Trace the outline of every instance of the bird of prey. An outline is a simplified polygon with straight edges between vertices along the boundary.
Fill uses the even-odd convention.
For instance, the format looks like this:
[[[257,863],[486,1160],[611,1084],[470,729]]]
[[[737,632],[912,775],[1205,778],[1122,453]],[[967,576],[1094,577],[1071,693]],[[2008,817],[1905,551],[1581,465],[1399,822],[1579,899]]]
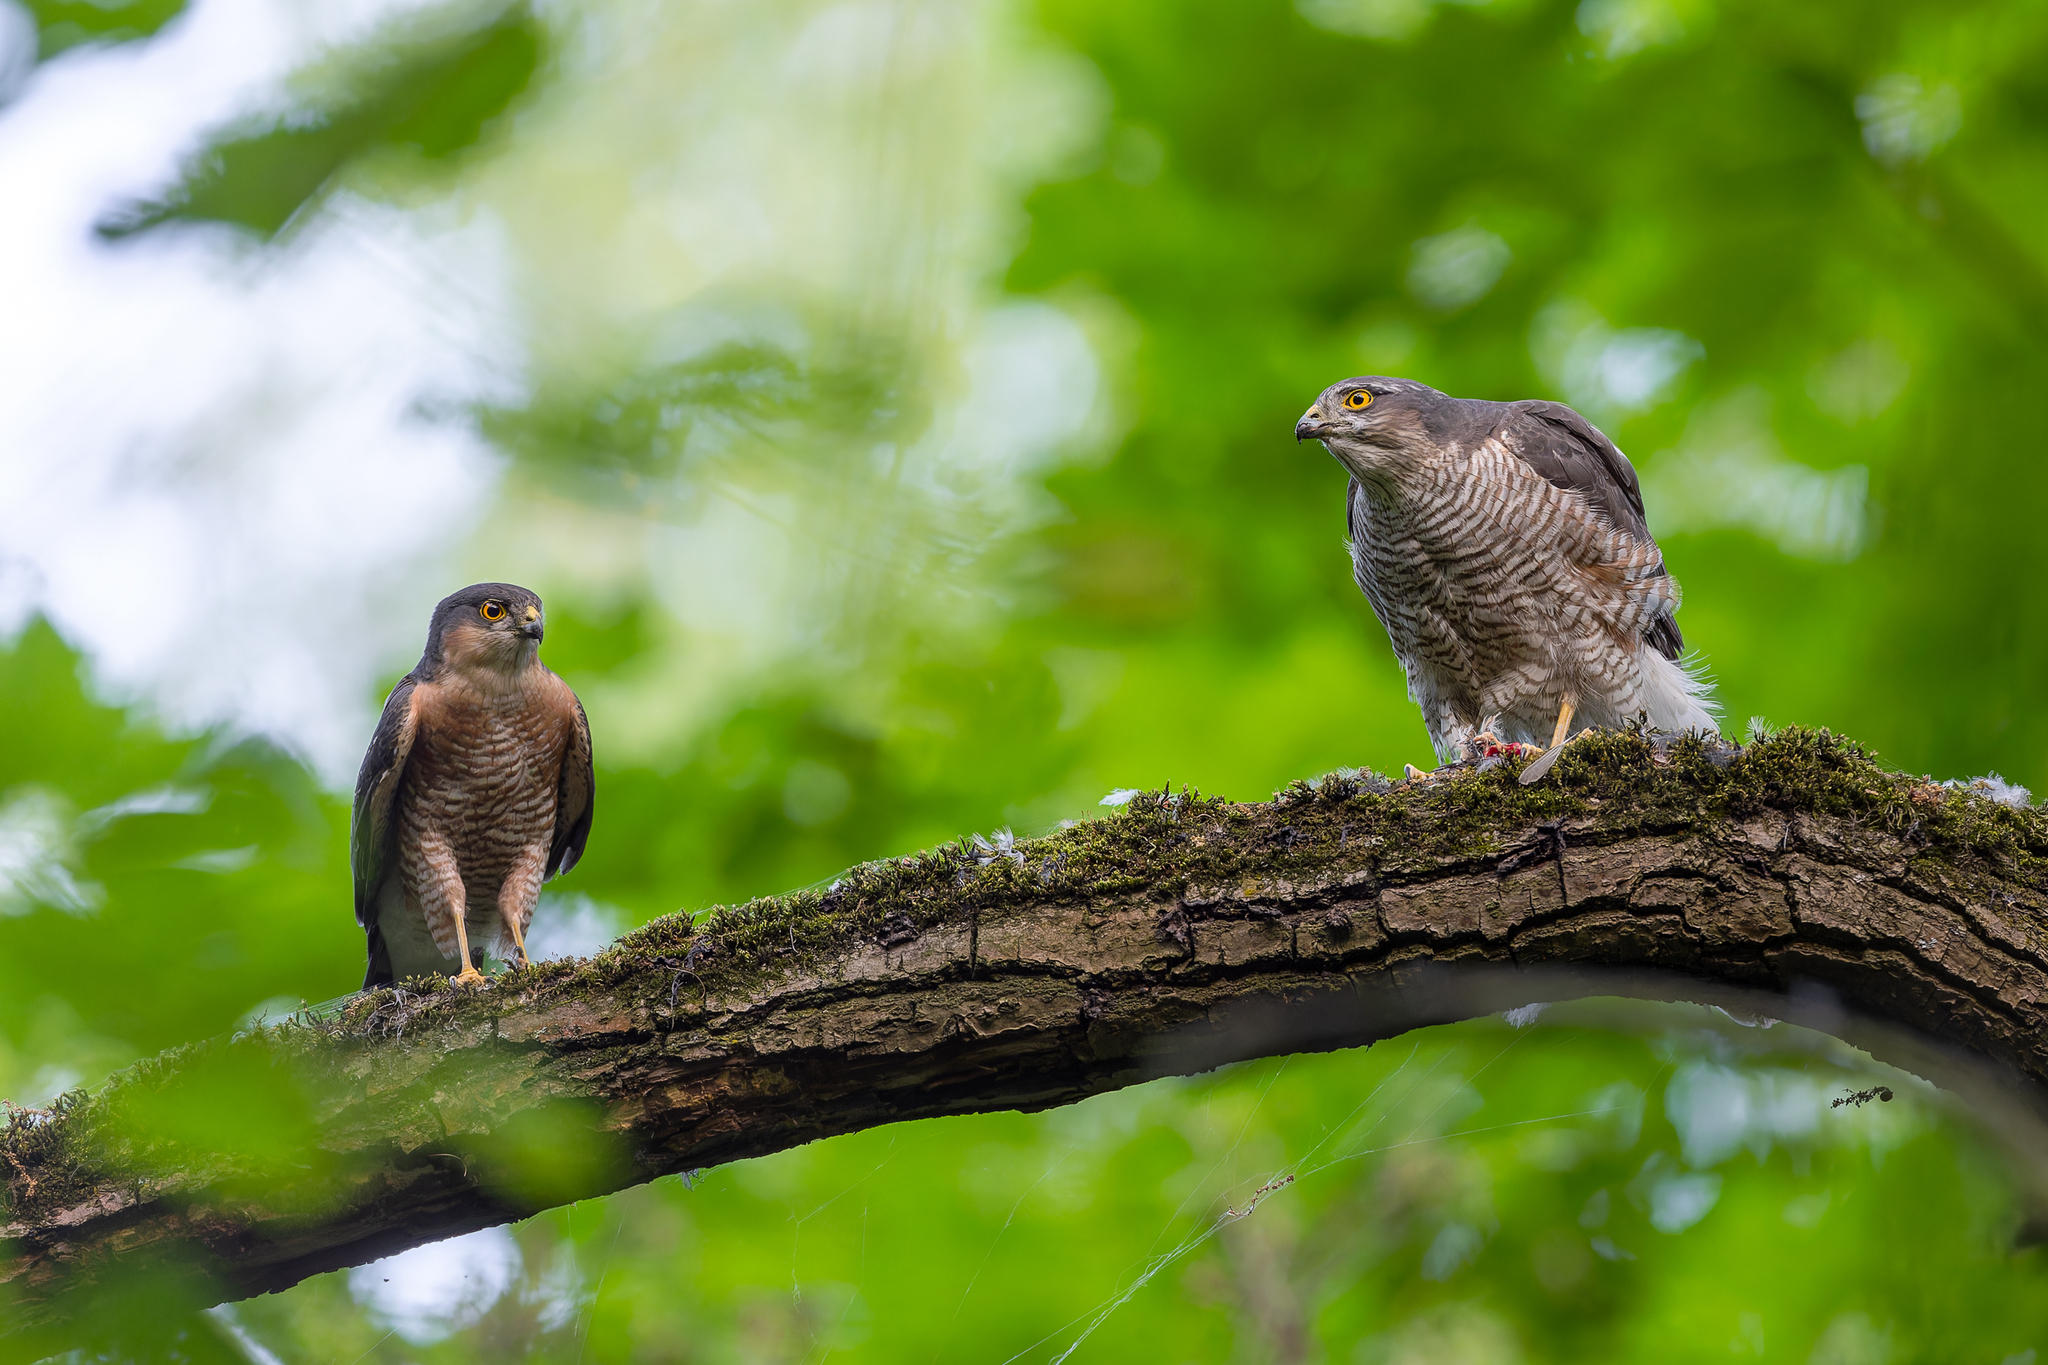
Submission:
[[[1704,677],[1680,661],[1679,592],[1648,529],[1636,474],[1626,457],[1588,420],[1562,403],[1461,400],[1407,379],[1370,376],[1346,379],[1325,389],[1296,425],[1297,440],[1319,439],[1351,476],[1348,497],[1350,549],[1356,582],[1385,626],[1440,758],[1467,756],[1486,739],[1545,748],[1522,776],[1532,782],[1546,772],[1574,728],[1614,728],[1640,717],[1659,730],[1714,732],[1715,722]]]
[[[451,975],[464,984],[480,984],[482,943],[494,938],[526,961],[524,938],[544,879],[573,868],[584,850],[592,820],[594,780],[588,723],[574,691],[537,659],[544,630],[543,603],[531,590],[505,583],[479,583],[444,598],[433,612],[424,655],[388,697],[358,777],[350,826],[356,916],[367,937],[366,989],[420,974]]]

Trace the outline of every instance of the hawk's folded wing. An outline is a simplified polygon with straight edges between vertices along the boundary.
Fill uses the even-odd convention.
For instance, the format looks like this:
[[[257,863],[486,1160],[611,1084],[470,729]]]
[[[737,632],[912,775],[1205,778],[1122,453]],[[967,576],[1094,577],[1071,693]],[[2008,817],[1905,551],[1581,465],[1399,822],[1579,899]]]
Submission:
[[[350,848],[357,922],[368,931],[375,927],[377,889],[393,842],[393,808],[418,726],[414,702],[416,679],[410,674],[398,684],[388,698],[358,775],[351,818]]]
[[[1508,412],[1495,429],[1497,435],[1541,476],[1556,487],[1580,494],[1615,528],[1645,543],[1652,543],[1637,476],[1628,458],[1588,420],[1566,405],[1540,400],[1526,400],[1507,404]],[[1682,636],[1673,618],[1659,615],[1644,636],[1664,657],[1676,660],[1683,651]]]
[[[554,831],[545,877],[570,871],[581,857],[590,831],[594,806],[594,775],[591,739],[586,715],[571,688],[556,680],[559,693],[574,713],[561,769]]]

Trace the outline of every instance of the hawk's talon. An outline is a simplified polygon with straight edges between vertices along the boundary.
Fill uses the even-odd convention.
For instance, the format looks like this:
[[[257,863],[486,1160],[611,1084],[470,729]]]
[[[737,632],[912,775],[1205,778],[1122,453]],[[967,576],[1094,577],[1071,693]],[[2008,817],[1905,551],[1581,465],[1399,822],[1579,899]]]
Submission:
[[[487,987],[489,983],[487,978],[473,965],[465,966],[464,970],[451,979],[453,984],[458,986],[479,987]]]

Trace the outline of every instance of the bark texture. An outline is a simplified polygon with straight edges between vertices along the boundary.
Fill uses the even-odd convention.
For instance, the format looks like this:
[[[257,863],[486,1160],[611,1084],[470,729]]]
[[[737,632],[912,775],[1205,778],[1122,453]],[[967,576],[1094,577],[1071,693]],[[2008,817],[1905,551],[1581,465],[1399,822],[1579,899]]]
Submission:
[[[164,1053],[50,1112],[17,1111],[0,1142],[0,1284],[9,1341],[21,1352],[59,1346],[83,1315],[142,1294],[171,1307],[239,1297],[645,1180],[906,1118],[1059,1105],[1123,1085],[1259,1055],[1347,1046],[1525,1001],[1616,989],[1702,1000],[1728,988],[1787,993],[1814,982],[1850,1013],[1901,1024],[2029,1079],[2047,1081],[2048,830],[2038,812],[1886,771],[1826,732],[1790,732],[1743,749],[1606,734],[1576,742],[1544,784],[1520,788],[1507,764],[1399,784],[1341,773],[1248,805],[1168,792],[1141,794],[1110,817],[1028,842],[974,840],[854,869],[829,888],[651,924],[592,961],[540,964],[472,992],[437,983],[360,995],[337,1015]]]

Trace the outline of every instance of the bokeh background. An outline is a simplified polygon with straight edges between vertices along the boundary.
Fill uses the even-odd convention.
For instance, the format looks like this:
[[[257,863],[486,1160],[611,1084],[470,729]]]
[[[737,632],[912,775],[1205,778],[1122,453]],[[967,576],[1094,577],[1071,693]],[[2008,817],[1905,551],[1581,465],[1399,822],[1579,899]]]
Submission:
[[[1341,765],[1430,762],[1424,731],[1341,552],[1343,475],[1290,426],[1323,385],[1351,373],[1402,373],[1463,396],[1564,398],[1629,450],[1729,721],[1828,724],[1913,771],[2047,782],[2040,399],[2048,341],[2048,10],[2034,0],[1768,4],[1744,0],[542,0],[529,6],[372,0],[0,0],[0,976],[0,1095],[33,1106],[173,1043],[252,1026],[349,991],[362,968],[348,897],[345,793],[383,693],[417,655],[431,603],[468,580],[515,579],[548,599],[546,659],[582,693],[598,744],[599,816],[587,859],[548,895],[537,947],[579,954],[654,916],[780,890],[972,831],[1038,833],[1118,787],[1177,781],[1245,799]],[[547,1361],[1975,1361],[2030,1365],[2048,1345],[2048,1277],[2002,1151],[1940,1095],[1821,1037],[1696,1009],[1587,1002],[1143,1087],[1055,1112],[906,1124],[641,1188],[178,1322],[131,1323],[78,1360]],[[1829,1100],[1882,1079],[1896,1101],[1831,1109]]]

